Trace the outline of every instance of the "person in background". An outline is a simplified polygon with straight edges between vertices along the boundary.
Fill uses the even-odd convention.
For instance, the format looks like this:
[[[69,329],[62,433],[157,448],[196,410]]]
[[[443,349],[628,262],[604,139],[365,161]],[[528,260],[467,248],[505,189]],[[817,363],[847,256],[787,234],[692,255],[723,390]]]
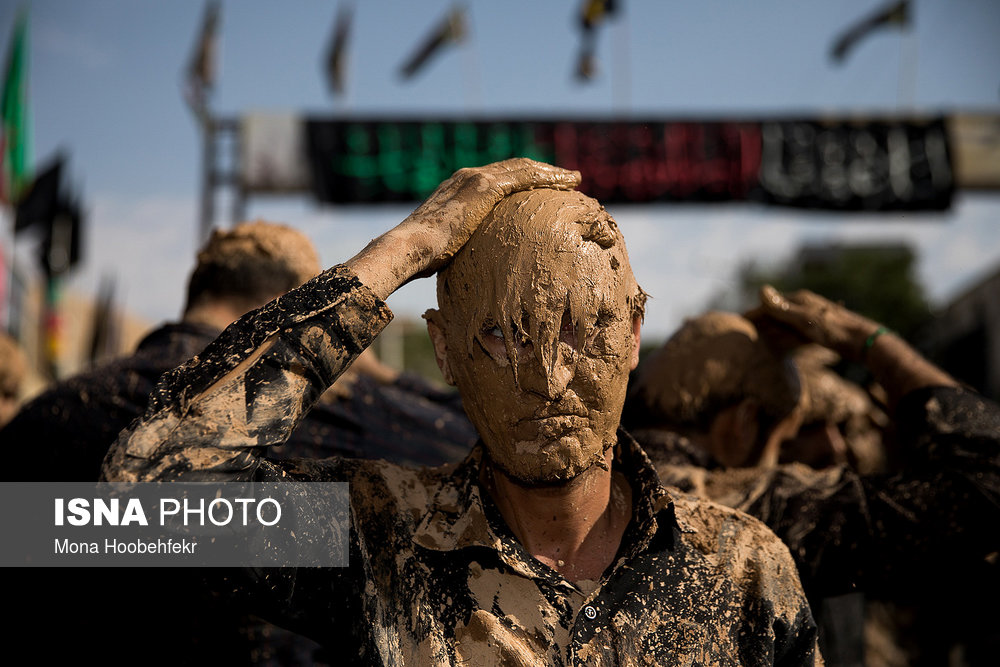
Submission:
[[[691,466],[708,471],[772,468],[780,462],[789,463],[790,443],[798,439],[804,421],[815,419],[825,425],[829,416],[814,414],[830,404],[820,401],[828,394],[812,395],[814,373],[807,376],[800,359],[766,338],[749,319],[739,314],[717,310],[686,319],[662,346],[650,353],[635,371],[629,385],[623,422],[658,465]],[[864,596],[853,594],[811,600],[819,631],[819,644],[827,665],[858,665],[863,652]],[[819,438],[814,435],[808,443],[804,442],[797,449],[811,452]],[[802,463],[820,462],[819,454]],[[830,443],[822,441],[826,453]],[[844,444],[840,438],[834,444]]]
[[[31,443],[32,466],[6,469],[0,478],[6,481],[96,481],[105,453],[120,431],[146,410],[150,393],[161,375],[197,354],[226,327],[243,314],[274,299],[319,273],[319,257],[312,243],[304,234],[286,225],[258,220],[240,224],[225,230],[216,229],[198,253],[196,263],[188,279],[183,315],[179,321],[165,323],[144,337],[135,352],[54,384],[23,407],[17,417],[0,432],[0,441],[7,443]],[[388,369],[371,353],[351,374],[357,381],[333,391],[282,447],[272,453],[274,457],[349,455],[432,465],[459,460],[475,442],[474,430],[461,417],[461,405],[453,392],[442,392],[417,376]]]
[[[17,341],[7,334],[0,332],[0,427],[2,427],[12,419],[18,411],[20,404],[21,390],[27,371],[27,363],[23,352]]]
[[[0,440],[20,448],[30,447],[31,467],[4,470],[4,481],[97,481],[105,452],[120,431],[145,410],[149,394],[161,374],[194,356],[235,318],[298,285],[319,271],[319,259],[310,241],[303,234],[287,226],[259,221],[238,225],[229,230],[216,230],[198,253],[196,264],[189,277],[184,311],[180,321],[166,323],[146,335],[132,354],[115,359],[53,384],[22,407],[19,415],[0,432]]]
[[[233,321],[320,273],[318,254],[309,238],[287,225],[258,220],[215,231],[200,249],[188,279],[183,314],[180,321],[165,323],[144,337],[134,353],[102,364],[51,386],[27,404],[0,433],[0,443],[26,456],[27,465],[4,467],[3,481],[97,481],[105,454],[121,430],[146,411],[150,393],[162,374],[196,355]],[[115,582],[126,580],[157,591],[156,602],[138,600],[129,609],[106,597],[107,576],[63,569],[45,572],[46,581],[37,583],[30,574],[22,585],[21,635],[43,633],[51,617],[66,619],[66,642],[48,648],[83,655],[103,655],[112,644],[123,658],[128,650],[148,643],[161,648],[153,659],[162,664],[189,660],[192,655],[234,663],[312,664],[320,659],[315,644],[258,620],[226,610],[186,571],[161,570],[151,575],[141,570],[117,571]],[[453,395],[380,364],[373,353],[352,372],[355,382],[333,391],[273,457],[344,454],[437,464],[461,459],[476,441],[473,428],[461,416],[461,405]],[[57,590],[58,610],[54,612],[49,599],[32,595],[30,586]],[[108,624],[119,626],[120,641],[109,645]]]
[[[926,624],[910,654],[914,664],[945,664],[950,654],[962,655],[963,665],[989,664],[1000,640],[994,614],[980,611],[997,598],[1000,509],[1000,406],[963,386],[883,326],[809,291],[784,295],[767,286],[761,290],[761,306],[743,317],[768,341],[770,350],[790,350],[790,341],[827,348],[841,358],[865,366],[885,393],[885,404],[896,445],[905,455],[901,467],[877,474],[841,465],[817,469],[798,463],[734,468],[677,457],[682,448],[669,446],[679,435],[647,437],[646,448],[664,482],[744,511],[763,520],[792,549],[806,592],[826,629],[825,619],[860,618],[865,601],[851,594],[863,593],[866,598],[938,610],[923,617]],[[857,662],[858,622],[846,627],[834,627],[829,634],[849,637],[822,644],[828,664]],[[685,423],[712,424],[716,404],[704,401],[705,414],[687,417]],[[643,410],[656,409],[664,400],[651,401],[641,387],[632,388],[633,396],[647,396]],[[692,390],[676,384],[671,391],[685,395]],[[823,610],[827,602],[836,601],[838,610]],[[668,419],[660,419],[660,430],[670,430]]]
[[[867,390],[843,377],[830,367],[840,359],[833,351],[818,345],[790,344],[766,325],[760,332],[754,322],[736,313],[712,311],[688,319],[662,346],[650,353],[632,375],[622,420],[637,439],[656,453],[658,460],[716,468],[771,467],[778,463],[802,463],[818,469],[845,464],[864,474],[884,471],[886,463],[882,434],[889,428],[888,418]]]
[[[710,311],[686,321],[661,347],[649,354],[630,379],[622,422],[636,438],[660,460],[711,468],[771,467],[778,462],[783,441],[797,433],[802,418],[804,402],[798,368],[779,350],[772,349],[750,321],[738,314],[719,311]]]

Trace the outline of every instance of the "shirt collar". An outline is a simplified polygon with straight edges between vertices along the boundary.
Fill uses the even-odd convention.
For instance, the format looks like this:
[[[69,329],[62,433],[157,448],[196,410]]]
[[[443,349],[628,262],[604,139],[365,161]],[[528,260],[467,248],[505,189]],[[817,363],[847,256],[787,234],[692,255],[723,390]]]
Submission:
[[[483,458],[483,444],[480,440],[467,457],[443,482],[416,530],[413,541],[421,547],[437,551],[451,551],[468,547],[485,547],[509,555],[509,546],[501,536],[509,533],[505,526],[491,525],[490,516],[498,518],[499,514],[479,482]],[[633,518],[623,538],[620,554],[630,554],[643,550],[660,528],[675,527],[683,533],[694,532],[686,504],[675,505],[673,495],[662,484],[648,457],[635,440],[623,430],[619,429],[613,467],[625,473],[633,488]]]
[[[448,551],[473,546],[482,546],[498,548],[498,539],[489,526],[483,504],[479,476],[482,464],[483,446],[481,440],[450,475],[445,477],[415,533],[413,539],[418,545],[431,550]]]

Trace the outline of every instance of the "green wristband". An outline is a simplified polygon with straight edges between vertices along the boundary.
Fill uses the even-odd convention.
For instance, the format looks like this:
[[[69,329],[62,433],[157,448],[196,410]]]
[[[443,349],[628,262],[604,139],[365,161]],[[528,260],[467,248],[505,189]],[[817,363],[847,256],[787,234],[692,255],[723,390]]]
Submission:
[[[872,348],[875,343],[877,338],[882,335],[891,332],[886,326],[879,326],[866,340],[864,344],[862,354],[867,355],[868,351]]]

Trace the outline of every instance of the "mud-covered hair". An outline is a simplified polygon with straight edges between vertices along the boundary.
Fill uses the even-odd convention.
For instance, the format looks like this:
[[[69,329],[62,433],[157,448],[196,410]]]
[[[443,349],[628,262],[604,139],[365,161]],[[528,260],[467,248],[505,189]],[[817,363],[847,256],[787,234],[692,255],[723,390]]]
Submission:
[[[688,319],[663,345],[644,359],[631,378],[623,420],[628,428],[655,427],[670,427],[683,432],[706,432],[720,411],[747,398],[754,398],[759,405],[763,430],[767,431],[799,406],[803,395],[800,375],[793,360],[770,349],[760,337],[754,324],[739,314],[711,311],[700,316]]]
[[[275,297],[301,284],[319,272],[319,261],[314,246],[303,233],[284,225],[261,221],[241,223],[228,230],[214,230],[210,238],[198,253],[197,263],[189,278],[185,311],[209,301],[225,301],[247,310],[257,307]]]
[[[621,308],[620,304],[610,302],[621,297],[607,292],[601,293],[595,281],[590,281],[590,289],[579,289],[589,283],[587,274],[575,275],[575,282],[553,274],[553,268],[547,259],[563,253],[575,253],[574,257],[603,257],[614,276],[614,284],[627,290],[626,305],[632,315],[642,318],[647,296],[637,283],[630,266],[623,236],[615,221],[597,201],[578,192],[541,189],[516,193],[503,199],[487,217],[464,247],[438,276],[437,289],[439,309],[448,322],[467,326],[465,345],[470,356],[485,323],[501,328],[510,358],[515,358],[514,346],[518,341],[527,339],[535,342],[535,353],[545,368],[551,368],[555,361],[563,313],[567,311],[577,332],[587,332],[587,327]],[[455,322],[453,315],[458,294],[476,294],[470,322]],[[533,302],[524,302],[523,293],[510,289],[511,276],[532,280],[537,286]],[[508,272],[484,272],[481,266],[487,252],[490,260],[508,266]],[[537,313],[557,313],[556,317],[538,318]],[[577,335],[577,346],[582,346],[586,336]],[[570,272],[582,271],[575,262]]]

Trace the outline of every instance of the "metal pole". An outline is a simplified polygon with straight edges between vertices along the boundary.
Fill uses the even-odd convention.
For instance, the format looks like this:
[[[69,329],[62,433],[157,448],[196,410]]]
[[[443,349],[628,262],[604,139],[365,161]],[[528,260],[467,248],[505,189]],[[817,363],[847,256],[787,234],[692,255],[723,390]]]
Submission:
[[[900,57],[898,73],[897,108],[905,112],[910,112],[914,110],[916,101],[915,97],[916,93],[918,54],[918,43],[916,29],[911,15],[910,25],[904,27],[900,40]],[[913,11],[912,5],[909,11]]]
[[[202,181],[201,204],[198,246],[204,244],[210,235],[214,220],[215,172],[215,121],[206,111],[200,120],[203,144],[202,155]]]
[[[231,142],[227,176],[232,192],[232,224],[237,224],[246,220],[247,202],[247,190],[244,184],[241,173],[241,166],[243,158],[243,151],[242,136],[238,120],[230,118],[226,123]]]
[[[5,231],[9,229],[9,235],[0,241],[0,250],[3,254],[0,258],[3,271],[0,287],[0,331],[5,331],[16,339],[19,339],[18,322],[14,322],[13,304],[14,298],[16,243],[16,206],[12,203],[9,207],[11,221],[9,227],[5,223],[4,227]]]

